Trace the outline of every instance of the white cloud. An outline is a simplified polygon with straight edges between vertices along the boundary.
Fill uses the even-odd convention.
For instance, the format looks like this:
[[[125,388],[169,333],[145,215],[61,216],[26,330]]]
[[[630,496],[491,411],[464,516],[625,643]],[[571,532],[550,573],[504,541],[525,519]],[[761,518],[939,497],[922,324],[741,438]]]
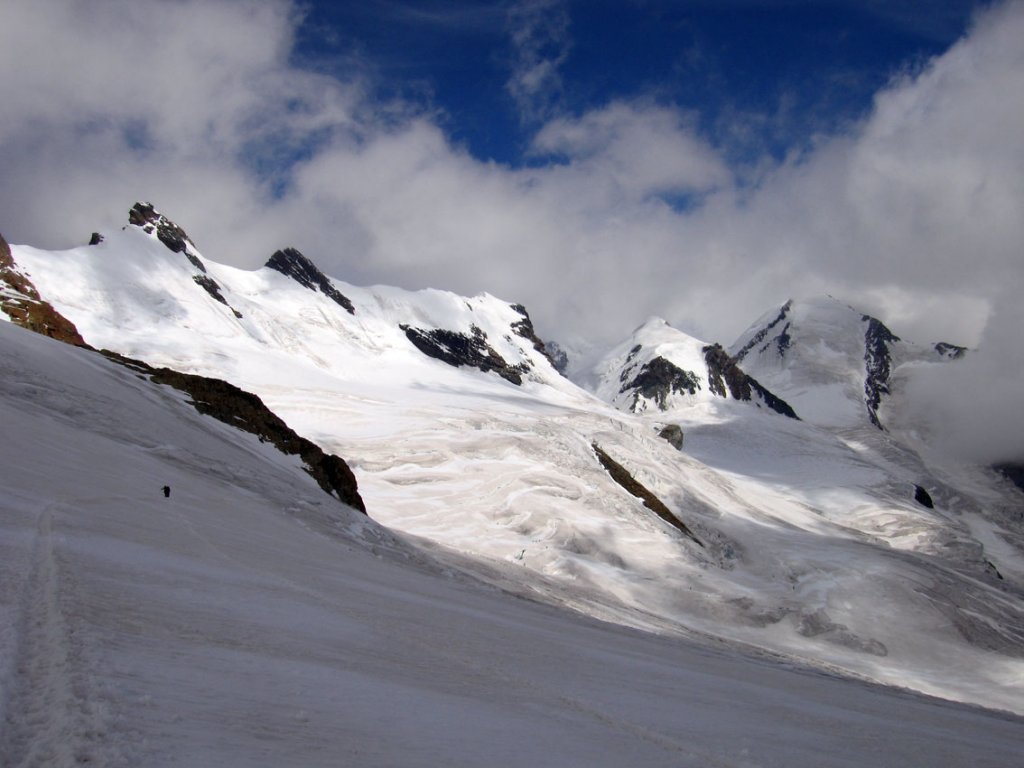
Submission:
[[[508,26],[512,49],[511,73],[505,87],[514,101],[524,121],[533,122],[550,116],[561,94],[563,85],[559,69],[568,57],[570,47],[568,34],[569,16],[563,0],[519,0],[510,6],[508,14]]]
[[[135,199],[150,199],[186,227],[210,258],[254,267],[281,245],[295,245],[341,279],[489,293],[526,303],[543,335],[614,342],[652,313],[709,340],[728,342],[761,312],[793,295],[830,293],[881,315],[904,337],[981,346],[1012,369],[1023,358],[1013,310],[1022,291],[1024,227],[1024,102],[1014,96],[1024,88],[1024,2],[1009,2],[983,15],[970,35],[918,74],[896,81],[877,97],[874,110],[854,132],[824,142],[813,154],[764,173],[757,189],[738,195],[725,163],[679,110],[641,100],[614,102],[575,117],[553,116],[536,133],[530,167],[519,169],[479,161],[451,143],[431,117],[397,103],[374,104],[361,92],[358,71],[345,83],[289,64],[297,12],[287,0],[13,0],[0,5],[0,229],[11,241],[53,246],[81,243],[93,229],[120,225]],[[521,50],[558,64],[567,25],[556,3],[516,6],[557,22],[545,29],[520,20]],[[557,91],[557,77],[524,99]]]

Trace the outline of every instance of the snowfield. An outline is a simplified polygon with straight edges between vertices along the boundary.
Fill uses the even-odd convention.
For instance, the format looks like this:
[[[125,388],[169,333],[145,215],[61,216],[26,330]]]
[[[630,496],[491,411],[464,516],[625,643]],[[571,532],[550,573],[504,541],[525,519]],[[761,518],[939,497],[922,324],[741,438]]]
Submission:
[[[154,386],[94,354],[64,347],[2,323],[4,432],[3,639],[4,765],[69,765],[83,754],[102,764],[598,765],[1013,765],[1020,760],[1024,706],[1024,540],[1019,493],[986,469],[939,464],[902,414],[899,385],[918,367],[957,363],[889,336],[868,318],[831,300],[792,304],[764,316],[731,349],[760,383],[794,407],[801,420],[710,391],[703,343],[654,318],[583,375],[591,392],[558,375],[529,334],[522,310],[494,297],[356,286],[325,278],[308,284],[269,268],[247,272],[208,261],[190,244],[180,253],[131,225],[95,245],[57,253],[13,245],[16,266],[92,345],[181,371],[222,378],[256,394],[300,434],[350,462],[371,520],[325,496],[294,459],[189,409],[179,393]],[[704,382],[696,392],[637,402],[622,385],[656,355]],[[699,544],[660,518],[605,471],[595,445],[659,499]],[[414,340],[432,339],[434,354],[477,361],[457,367],[425,354]],[[682,451],[657,435],[668,423],[683,428]],[[881,395],[877,411],[866,410],[867,380]],[[935,500],[931,509],[914,500],[918,486]]]
[[[154,385],[100,357],[0,323],[3,504],[0,516],[0,703],[3,720],[0,761],[5,766],[323,765],[396,766],[558,765],[717,766],[1013,766],[1024,748],[1024,724],[1019,718],[915,695],[740,651],[734,647],[646,634],[514,597],[459,574],[326,495],[293,463],[256,439],[194,412],[176,391]]]

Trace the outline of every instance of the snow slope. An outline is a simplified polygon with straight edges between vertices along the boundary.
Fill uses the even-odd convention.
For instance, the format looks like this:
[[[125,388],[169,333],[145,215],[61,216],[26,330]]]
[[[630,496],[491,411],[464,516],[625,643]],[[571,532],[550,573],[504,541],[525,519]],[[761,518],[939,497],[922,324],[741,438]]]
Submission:
[[[468,299],[445,292],[360,288],[338,281],[304,283],[268,268],[247,273],[208,261],[191,245],[175,253],[155,236],[131,226],[92,246],[55,253],[14,245],[14,258],[46,298],[75,323],[88,343],[179,370],[224,378],[257,394],[296,431],[350,462],[372,519],[411,536],[447,566],[504,589],[631,627],[799,659],[801,663],[986,706],[1024,713],[1024,607],[1014,541],[987,509],[999,489],[973,474],[970,485],[951,485],[873,426],[842,434],[731,398],[709,396],[638,415],[613,408],[559,376],[523,330],[521,310],[487,295]],[[428,357],[412,342],[408,329],[437,333],[445,348],[490,349],[506,363],[505,375]],[[614,481],[597,458],[594,443],[631,473],[697,536],[703,547],[681,534]],[[655,434],[669,420],[685,426],[686,452],[679,452]],[[937,508],[928,511],[912,500],[916,483],[935,493]],[[324,285],[347,298],[352,311],[330,296]],[[220,300],[201,281],[214,280]]]
[[[2,507],[0,531],[0,764],[15,768],[83,765],[358,766],[795,766],[1008,766],[1024,749],[1024,722],[1015,717],[931,699],[703,644],[637,632],[515,598],[452,573],[326,495],[293,462],[254,438],[193,411],[176,391],[157,386],[98,356],[0,322],[0,391]]]

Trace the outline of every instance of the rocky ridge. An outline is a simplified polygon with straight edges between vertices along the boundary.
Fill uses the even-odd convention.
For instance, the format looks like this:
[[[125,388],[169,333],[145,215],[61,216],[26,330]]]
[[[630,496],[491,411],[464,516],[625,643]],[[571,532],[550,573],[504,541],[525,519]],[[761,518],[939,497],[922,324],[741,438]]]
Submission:
[[[0,309],[16,324],[43,335],[77,346],[88,346],[73,323],[56,310],[50,303],[43,300],[35,286],[27,276],[19,270],[13,259],[10,247],[4,238],[0,234]]]
[[[155,209],[152,203],[137,201],[129,211],[129,224],[138,227],[148,234],[154,236],[174,253],[182,253],[197,271],[192,278],[195,284],[206,292],[211,298],[229,308],[237,319],[241,319],[244,315],[230,305],[222,293],[222,288],[209,274],[193,242],[182,228]],[[95,232],[90,244],[98,244],[104,240],[101,234]]]
[[[296,249],[289,247],[275,252],[266,263],[265,266],[295,280],[301,285],[313,291],[319,291],[343,308],[350,314],[355,314],[355,309],[350,299],[345,296],[334,286],[330,280],[315,264]]]

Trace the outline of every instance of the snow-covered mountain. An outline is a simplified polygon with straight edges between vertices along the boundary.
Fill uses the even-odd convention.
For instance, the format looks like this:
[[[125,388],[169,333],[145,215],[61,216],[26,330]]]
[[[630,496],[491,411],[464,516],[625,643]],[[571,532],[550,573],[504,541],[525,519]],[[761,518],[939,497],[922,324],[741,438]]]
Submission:
[[[662,318],[651,318],[634,332],[628,340],[611,351],[595,368],[592,375],[597,382],[596,391],[599,397],[621,408],[640,413],[653,409],[669,411],[714,403],[722,399],[754,404],[791,418],[799,418],[791,407],[742,370],[720,345],[700,341],[670,326]]]
[[[1011,766],[1022,748],[1022,719],[909,694],[747,655],[737,650],[623,629],[486,588],[323,493],[298,463],[255,435],[196,412],[180,392],[102,356],[0,322],[0,472],[0,764],[14,768],[169,766],[476,766],[496,762],[510,766],[845,766],[868,759],[883,765]],[[530,594],[524,580],[515,594]]]
[[[222,379],[256,394],[297,433],[350,462],[371,519],[414,539],[448,567],[519,594],[630,627],[784,655],[810,665],[986,706],[1024,712],[1024,565],[1017,491],[983,468],[945,474],[873,421],[886,425],[892,376],[905,359],[955,366],[955,349],[917,351],[878,322],[830,301],[790,305],[765,317],[731,347],[697,341],[657,320],[647,323],[597,365],[595,393],[581,388],[557,373],[524,308],[487,295],[467,298],[441,291],[354,286],[329,277],[294,249],[276,251],[262,270],[240,271],[206,258],[182,230],[146,204],[138,204],[126,228],[93,238],[95,244],[58,253],[13,245],[6,272],[32,284],[40,302],[74,325],[86,343],[158,366]],[[668,426],[682,434],[682,450],[659,436]]]
[[[876,427],[883,428],[883,415],[891,394],[890,384],[897,368],[908,363],[939,362],[959,359],[967,352],[963,347],[941,342],[929,348],[917,346],[898,337],[881,321],[831,298],[797,302],[791,301],[759,318],[728,350],[736,361],[790,401],[809,421],[824,426],[853,426],[867,420]]]

